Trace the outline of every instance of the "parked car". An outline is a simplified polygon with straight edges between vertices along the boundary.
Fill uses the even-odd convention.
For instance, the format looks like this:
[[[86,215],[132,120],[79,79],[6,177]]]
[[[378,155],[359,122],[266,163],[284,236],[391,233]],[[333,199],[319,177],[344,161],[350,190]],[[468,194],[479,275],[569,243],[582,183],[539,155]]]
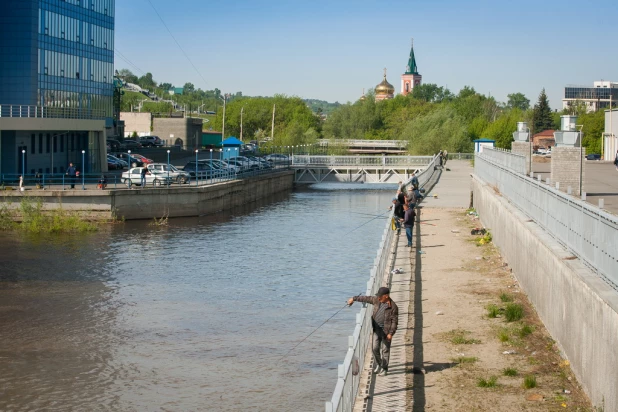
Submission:
[[[289,159],[287,155],[279,154],[271,154],[264,157],[267,161],[275,163],[286,163],[290,160]]]
[[[144,136],[139,141],[143,147],[160,147],[164,146],[164,143],[162,139],[161,139],[157,136]]]
[[[192,177],[204,178],[208,179],[221,177],[221,173],[220,169],[215,168],[214,166],[207,162],[202,161],[198,161],[197,166],[195,161],[191,161],[184,166],[183,171],[188,173]]]
[[[171,176],[168,180],[167,173],[161,173],[157,171],[152,171],[146,175],[146,185],[151,185],[155,187],[166,185],[172,182]],[[129,185],[129,180],[131,183],[131,185],[141,185],[141,179],[142,167],[136,167],[122,173],[121,180],[123,184]]]
[[[127,153],[120,153],[116,156],[122,160],[126,161],[130,167],[139,167],[143,166],[143,161]]]
[[[112,139],[107,139],[107,143],[109,146],[109,151],[116,152],[120,151],[121,145],[121,144],[118,140]]]
[[[226,160],[226,163],[231,166],[235,166],[242,172],[248,171],[253,168],[257,168],[258,167],[254,165],[250,165],[246,162],[241,161],[236,159],[228,159],[230,160]]]
[[[597,161],[601,159],[601,158],[600,154],[588,154],[587,156],[586,154],[586,159],[589,160],[597,160]]]
[[[169,175],[171,179],[177,183],[182,184],[190,182],[191,174],[187,171],[182,171],[178,169],[174,166],[170,164],[169,167]],[[150,171],[156,171],[161,173],[168,174],[168,165],[164,163],[152,163],[147,166]]]
[[[131,155],[136,158],[141,160],[144,164],[150,164],[155,162],[151,159],[147,158],[144,156],[139,154],[133,153]]]
[[[141,148],[142,146],[140,143],[134,140],[129,139],[125,139],[121,145],[120,148],[122,150],[129,150]]]
[[[118,164],[118,169],[123,169],[128,167],[128,163],[126,161],[122,160],[115,156],[108,154],[107,156],[108,162],[111,161]]]

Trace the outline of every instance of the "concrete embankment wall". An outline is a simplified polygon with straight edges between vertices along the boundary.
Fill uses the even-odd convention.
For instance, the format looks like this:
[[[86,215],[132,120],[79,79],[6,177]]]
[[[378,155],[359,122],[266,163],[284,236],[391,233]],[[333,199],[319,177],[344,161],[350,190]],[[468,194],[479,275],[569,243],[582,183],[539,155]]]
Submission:
[[[557,242],[498,193],[477,178],[473,176],[474,205],[483,224],[492,231],[493,240],[512,269],[523,290],[528,296],[548,330],[559,345],[570,363],[573,371],[595,406],[603,406],[605,411],[618,411],[618,297],[618,293],[568,252]]]
[[[84,191],[80,190],[48,191],[37,190],[22,192],[7,192],[2,200],[14,207],[26,196],[42,200],[45,210],[60,207],[64,209],[84,212],[92,218],[103,220],[114,218],[127,220],[160,218],[165,216],[172,217],[185,217],[207,215],[265,198],[277,193],[293,189],[293,171],[283,171],[239,180],[229,181],[198,187],[188,185],[157,189],[151,188],[126,190]]]

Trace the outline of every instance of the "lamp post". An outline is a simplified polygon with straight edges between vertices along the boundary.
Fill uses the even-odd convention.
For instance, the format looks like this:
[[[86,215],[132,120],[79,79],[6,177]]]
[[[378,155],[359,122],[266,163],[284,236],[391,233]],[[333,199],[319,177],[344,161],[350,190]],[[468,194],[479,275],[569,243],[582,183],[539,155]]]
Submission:
[[[168,148],[167,153],[167,173],[168,171],[167,181],[168,187],[170,184],[170,151]]]
[[[240,139],[242,142],[243,138],[243,117],[244,107],[241,108],[240,117]]]
[[[82,190],[85,190],[85,150],[82,150]]]
[[[228,168],[228,178],[230,174],[231,159],[230,158],[230,148],[228,148],[227,151]]]
[[[129,174],[128,183],[128,188],[131,189],[132,183],[132,175],[131,171],[132,167],[131,160],[131,150],[127,150],[127,154],[128,170],[128,176]]]
[[[222,96],[219,97],[223,100],[224,105],[223,106],[223,110],[222,129],[222,139],[221,143],[223,144],[223,140],[225,139],[225,124],[226,106],[227,94],[225,94]]]
[[[22,181],[25,182],[25,152],[26,152],[23,148],[22,150]]]
[[[530,145],[529,150],[530,148],[529,167],[529,174],[532,173],[532,169],[533,159],[532,157],[533,153],[533,141],[530,129],[531,128],[527,127],[528,137]]]
[[[212,158],[213,154],[213,149],[210,149],[210,159],[211,171],[210,182],[212,185],[212,180],[213,174],[215,170],[213,166]]]
[[[198,164],[198,154],[199,150],[197,148],[195,151],[195,165],[196,181],[196,185],[197,187],[199,183],[198,182],[199,175],[198,174],[199,169]]]

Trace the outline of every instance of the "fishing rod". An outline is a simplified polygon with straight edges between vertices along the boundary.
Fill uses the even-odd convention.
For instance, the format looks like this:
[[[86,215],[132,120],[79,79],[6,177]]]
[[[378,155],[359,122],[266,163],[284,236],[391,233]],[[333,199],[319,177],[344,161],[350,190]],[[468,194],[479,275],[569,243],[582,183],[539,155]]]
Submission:
[[[371,219],[359,226],[344,234],[344,236],[360,228],[374,220],[384,216],[392,211],[390,209],[385,212],[379,215],[378,215]]]
[[[279,361],[286,357],[295,349],[312,335],[329,321],[342,311],[345,308],[350,306],[350,305],[346,303],[343,307],[338,310],[331,316],[327,319],[310,333],[293,347],[291,349],[278,359],[278,361]],[[362,293],[358,296],[362,295]]]
[[[372,217],[376,217],[379,215],[368,213],[353,212],[349,212],[347,213],[353,214],[365,216]]]

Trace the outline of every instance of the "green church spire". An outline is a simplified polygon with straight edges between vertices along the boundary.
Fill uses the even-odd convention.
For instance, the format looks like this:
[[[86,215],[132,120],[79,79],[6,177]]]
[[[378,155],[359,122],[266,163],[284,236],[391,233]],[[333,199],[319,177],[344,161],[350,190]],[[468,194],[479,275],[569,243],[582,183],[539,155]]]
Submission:
[[[417,75],[418,74],[418,70],[417,65],[415,59],[413,45],[413,38],[412,40],[412,44],[409,58],[408,63],[405,74],[413,74]]]

